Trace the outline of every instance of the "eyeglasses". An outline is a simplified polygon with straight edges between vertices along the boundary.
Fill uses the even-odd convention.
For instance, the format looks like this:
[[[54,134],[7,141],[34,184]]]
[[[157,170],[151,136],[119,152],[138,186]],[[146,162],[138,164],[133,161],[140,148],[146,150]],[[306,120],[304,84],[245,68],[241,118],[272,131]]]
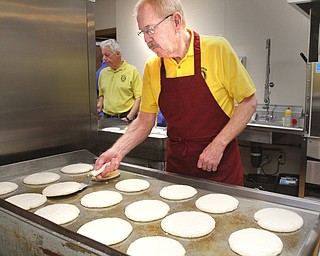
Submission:
[[[138,31],[137,34],[138,36],[143,37],[145,33],[146,34],[149,36],[153,35],[155,32],[155,28],[158,26],[164,21],[170,17],[174,15],[172,14],[171,14],[167,16],[155,25],[153,26],[149,25],[147,26],[143,29]]]

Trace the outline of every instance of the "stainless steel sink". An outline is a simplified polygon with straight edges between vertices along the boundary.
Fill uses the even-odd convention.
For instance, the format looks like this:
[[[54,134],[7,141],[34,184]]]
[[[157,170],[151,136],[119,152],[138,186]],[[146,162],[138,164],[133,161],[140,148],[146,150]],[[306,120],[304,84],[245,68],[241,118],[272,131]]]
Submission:
[[[298,124],[299,118],[300,120],[303,115],[303,108],[299,106],[276,105],[269,105],[269,109],[268,111],[266,110],[264,105],[263,104],[259,104],[256,111],[252,117],[248,125],[257,126],[264,126],[281,128],[282,129],[299,128],[299,122]],[[287,107],[291,107],[292,111],[292,118],[296,119],[297,121],[297,125],[293,127],[284,127],[283,123],[283,119],[284,113],[287,108]]]
[[[276,115],[275,114],[271,115],[272,114],[267,115],[263,113],[260,113],[256,112],[252,117],[250,121],[251,124],[259,124],[266,125],[279,126],[283,126],[282,116],[281,119]]]

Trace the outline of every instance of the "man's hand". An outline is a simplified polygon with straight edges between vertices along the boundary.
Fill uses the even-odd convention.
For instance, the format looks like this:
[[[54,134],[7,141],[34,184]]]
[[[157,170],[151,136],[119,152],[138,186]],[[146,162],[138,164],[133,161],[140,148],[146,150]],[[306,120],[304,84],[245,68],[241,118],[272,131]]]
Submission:
[[[103,96],[99,96],[98,100],[97,101],[97,113],[100,113],[103,107],[103,101],[104,97]]]
[[[107,173],[118,169],[122,159],[112,148],[100,155],[100,157],[96,160],[94,169],[96,170],[101,168],[105,163],[110,162],[110,164],[105,167],[104,171],[100,174],[96,176],[97,180],[102,179]]]
[[[198,160],[197,167],[209,172],[212,171],[216,171],[219,164],[222,158],[225,147],[224,147],[219,143],[217,143],[214,139],[203,151],[200,155]]]

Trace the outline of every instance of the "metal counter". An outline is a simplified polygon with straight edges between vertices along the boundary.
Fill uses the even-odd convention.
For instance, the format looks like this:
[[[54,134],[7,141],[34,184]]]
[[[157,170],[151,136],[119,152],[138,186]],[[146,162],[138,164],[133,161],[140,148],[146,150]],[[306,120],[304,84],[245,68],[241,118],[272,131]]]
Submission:
[[[63,197],[49,198],[45,205],[56,203],[70,203],[76,205],[80,210],[80,216],[70,223],[60,226],[33,214],[36,209],[26,211],[8,203],[4,199],[15,194],[27,192],[41,192],[45,186],[32,186],[23,184],[22,180],[26,175],[42,171],[51,171],[59,174],[62,178],[57,182],[68,181],[74,181],[83,182],[86,178],[86,174],[78,175],[67,175],[60,172],[61,168],[68,164],[81,162],[94,163],[95,156],[86,150],[68,153],[0,167],[0,173],[3,180],[16,182],[19,186],[17,191],[1,197],[0,202],[0,255],[89,255],[124,255],[130,243],[140,237],[150,235],[160,235],[174,238],[184,246],[188,255],[237,255],[229,249],[228,238],[231,233],[237,230],[248,227],[259,228],[253,218],[254,213],[261,208],[270,207],[278,207],[292,210],[300,215],[304,220],[304,225],[300,230],[290,233],[275,233],[282,239],[284,246],[281,256],[290,255],[311,255],[320,236],[320,204],[309,200],[241,187],[221,184],[203,180],[185,177],[135,165],[123,163],[120,167],[121,176],[108,182],[91,182],[88,188],[78,193]],[[169,214],[180,211],[196,210],[195,201],[201,196],[211,192],[218,193],[225,193],[236,197],[240,202],[238,209],[230,213],[222,214],[209,214],[216,220],[216,228],[208,235],[200,238],[190,239],[175,237],[167,234],[161,230],[160,225],[161,220],[145,223],[135,222],[127,219],[124,214],[125,207],[135,201],[145,199],[158,199],[167,203],[171,209]],[[130,222],[133,227],[133,231],[127,239],[120,243],[108,247],[76,233],[79,227],[87,222],[102,217],[120,217]],[[138,177],[149,181],[150,189],[137,193],[122,193],[123,201],[119,204],[110,208],[96,209],[89,209],[82,206],[79,201],[83,196],[94,191],[103,190],[109,190],[116,191],[114,184],[120,180]],[[162,188],[171,184],[187,184],[197,188],[198,194],[191,199],[178,201],[171,201],[160,198],[159,193]]]
[[[152,132],[143,142],[133,149],[127,154],[124,160],[129,163],[135,164],[160,170],[165,170],[166,154],[166,143],[167,139],[166,132],[166,128],[160,127],[154,127],[153,130],[163,131],[163,133]],[[123,134],[128,126],[122,121],[116,118],[105,119],[99,120],[99,130],[98,134],[99,138],[99,144],[98,146],[99,152],[103,152],[107,149],[111,147]],[[112,129],[120,129],[117,131]]]

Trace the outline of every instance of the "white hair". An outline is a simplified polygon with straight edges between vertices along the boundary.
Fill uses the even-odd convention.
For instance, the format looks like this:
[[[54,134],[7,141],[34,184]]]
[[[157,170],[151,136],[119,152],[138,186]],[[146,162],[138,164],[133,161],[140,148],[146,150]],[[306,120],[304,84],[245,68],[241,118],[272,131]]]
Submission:
[[[121,53],[121,51],[122,51],[118,42],[114,39],[107,39],[109,40],[102,41],[100,44],[100,48],[102,49],[106,47],[109,47],[114,54],[118,53],[117,52]]]
[[[149,4],[159,16],[163,16],[164,17],[173,13],[178,12],[181,14],[182,18],[182,23],[185,28],[186,24],[186,20],[183,6],[181,2],[181,0],[140,0],[135,4],[133,15],[137,16],[139,11],[144,5]]]

